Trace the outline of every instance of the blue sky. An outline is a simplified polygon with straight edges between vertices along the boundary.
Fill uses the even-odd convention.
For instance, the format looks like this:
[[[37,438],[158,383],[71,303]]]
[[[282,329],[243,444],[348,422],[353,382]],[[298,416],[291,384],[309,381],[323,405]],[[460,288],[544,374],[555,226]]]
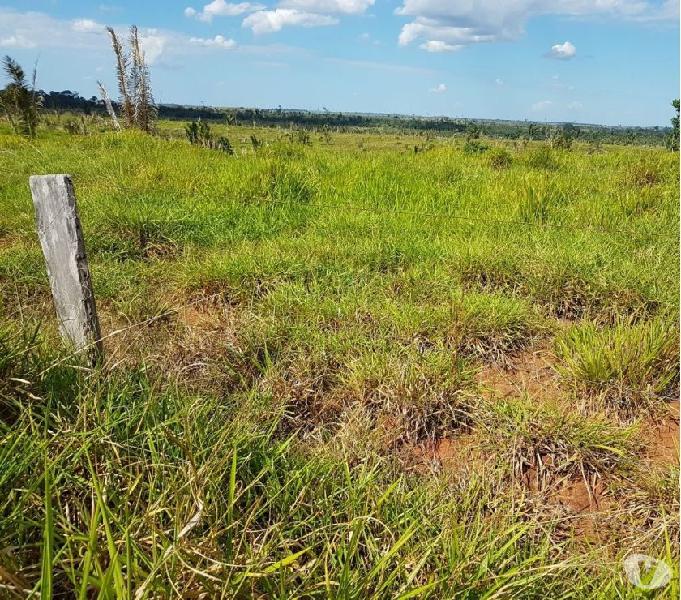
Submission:
[[[113,61],[104,24],[122,31],[133,22],[140,27],[158,102],[234,106],[283,107],[448,116],[653,125],[669,124],[671,99],[679,96],[679,0],[231,0],[30,0],[0,1],[0,54],[9,54],[29,68],[38,59],[38,85],[44,89],[72,89],[86,96],[97,95],[96,80],[101,79],[115,96]]]

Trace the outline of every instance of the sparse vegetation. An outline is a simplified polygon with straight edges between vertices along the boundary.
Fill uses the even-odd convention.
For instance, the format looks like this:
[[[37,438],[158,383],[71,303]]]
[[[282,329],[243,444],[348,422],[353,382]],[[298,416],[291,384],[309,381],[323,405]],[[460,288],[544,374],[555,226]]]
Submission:
[[[41,97],[36,91],[36,70],[33,71],[32,83],[30,87],[26,79],[25,73],[21,66],[10,56],[5,56],[2,62],[2,69],[10,82],[0,93],[0,107],[15,133],[31,138],[35,137],[39,121],[39,111],[41,104]]]
[[[125,125],[129,128],[135,127],[147,133],[152,132],[157,113],[157,108],[154,101],[151,88],[150,73],[140,43],[137,27],[133,25],[130,29],[129,40],[129,47],[127,51],[120,42],[114,29],[110,27],[106,28],[110,36],[113,50],[116,60],[116,73],[120,96],[120,104],[123,112]]]
[[[198,120],[188,123],[185,127],[185,133],[188,140],[192,145],[196,145],[207,148],[220,150],[228,154],[234,154],[233,148],[227,137],[221,136],[215,138],[211,132],[210,125],[205,121]]]
[[[9,596],[141,598],[186,597],[264,598],[639,598],[622,573],[622,559],[633,550],[666,560],[672,568],[672,582],[649,597],[678,597],[678,458],[666,450],[659,431],[676,423],[671,412],[678,389],[678,157],[664,149],[603,144],[596,154],[583,131],[567,149],[550,147],[541,130],[522,143],[492,141],[481,132],[470,140],[390,132],[333,130],[333,143],[304,143],[301,131],[204,120],[155,122],[153,136],[129,129],[116,133],[104,113],[83,119],[88,135],[69,135],[65,129],[81,115],[50,115],[31,144],[0,122],[3,174],[0,213],[0,582]],[[105,341],[106,363],[90,371],[62,349],[26,184],[35,171],[73,174]],[[233,156],[214,151],[229,134]]]

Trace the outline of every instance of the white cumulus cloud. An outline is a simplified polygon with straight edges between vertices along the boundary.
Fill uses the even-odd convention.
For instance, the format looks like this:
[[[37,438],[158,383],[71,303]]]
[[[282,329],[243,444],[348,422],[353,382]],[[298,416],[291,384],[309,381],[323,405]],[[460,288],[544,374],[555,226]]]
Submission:
[[[0,6],[0,48],[37,48],[42,50],[61,49],[83,54],[97,60],[100,65],[106,64],[106,68],[98,67],[94,69],[98,73],[109,73],[111,68],[111,49],[110,40],[103,26],[87,19],[59,19],[40,12],[30,11],[22,12]],[[205,54],[207,52],[222,52],[238,47],[235,41],[221,35],[201,37],[192,37],[182,32],[164,29],[143,27],[139,29],[139,39],[148,64],[169,67],[180,64],[186,57]],[[282,53],[289,50],[286,46],[251,46],[242,50],[255,55],[261,54]],[[113,24],[113,26],[123,43],[127,43],[129,25],[124,23]]]
[[[362,14],[370,7],[374,5],[375,0],[281,0],[279,4],[279,8],[290,8],[309,13],[322,14]]]
[[[6,37],[0,38],[0,47],[9,48],[28,49],[36,47],[36,43],[21,34],[14,34]]]
[[[168,44],[169,38],[155,29],[146,29],[139,32],[139,41],[147,63],[152,65],[160,58]]]
[[[72,27],[73,31],[85,33],[92,32],[100,33],[104,31],[104,25],[100,24],[93,20],[89,19],[77,19],[72,22]]]
[[[338,23],[338,19],[332,16],[306,12],[293,9],[278,8],[274,10],[260,11],[255,12],[249,15],[243,20],[242,25],[245,28],[250,28],[254,34],[259,34],[276,32],[287,26],[313,27],[333,25]]]
[[[432,53],[454,52],[462,48],[464,46],[460,44],[449,44],[443,41],[439,40],[430,40],[418,46],[422,49]]]
[[[429,92],[437,94],[442,94],[446,92],[447,92],[448,88],[446,84],[442,83],[441,83],[436,86],[432,88],[429,89]]]
[[[266,7],[261,4],[248,2],[231,3],[224,0],[213,0],[207,4],[199,11],[192,7],[185,8],[184,13],[187,18],[195,18],[207,22],[211,22],[214,17],[228,17],[239,16],[251,12],[262,10]]]
[[[241,25],[245,28],[249,28],[256,34],[277,32],[287,26],[313,27],[333,25],[339,23],[338,15],[357,15],[364,14],[368,8],[374,5],[375,0],[280,0],[274,8],[265,10],[264,7],[245,17]]]
[[[403,45],[431,40],[438,40],[451,45],[466,45],[503,40],[515,40],[524,34],[526,23],[533,18],[548,15],[585,18],[595,16],[641,21],[662,20],[679,21],[679,0],[665,0],[661,3],[656,0],[420,0],[402,0],[402,5],[395,10],[396,14],[408,18],[409,22],[403,25],[398,42]],[[420,44],[421,49],[428,50],[427,46]]]
[[[228,39],[221,35],[217,35],[213,38],[206,38],[194,37],[190,38],[190,43],[207,47],[213,47],[225,49],[234,49],[237,45],[236,41],[232,39]]]
[[[440,25],[436,20],[420,18],[417,18],[414,22],[404,25],[398,38],[399,44],[404,46],[420,39],[435,40],[442,44],[446,44],[449,46],[458,46],[487,41],[493,41],[494,36],[478,34],[475,30],[469,27],[460,27],[444,25]]]
[[[570,41],[566,41],[561,44],[556,44],[551,47],[551,49],[547,55],[550,59],[551,58],[562,60],[567,60],[576,57],[576,48]]]

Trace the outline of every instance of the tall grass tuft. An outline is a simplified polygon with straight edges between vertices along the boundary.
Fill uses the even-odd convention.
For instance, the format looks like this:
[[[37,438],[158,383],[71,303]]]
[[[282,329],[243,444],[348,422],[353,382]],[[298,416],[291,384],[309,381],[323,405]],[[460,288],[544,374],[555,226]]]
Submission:
[[[39,119],[39,112],[42,100],[38,95],[36,89],[36,69],[33,70],[32,83],[30,87],[26,79],[25,73],[19,63],[9,56],[5,56],[2,62],[2,69],[10,81],[9,85],[0,92],[0,106],[13,129],[15,133],[32,138],[36,136]]]
[[[613,326],[599,327],[591,322],[572,327],[556,339],[556,351],[562,362],[560,372],[579,389],[590,394],[601,395],[609,402],[629,413],[641,406],[650,406],[657,398],[673,398],[678,390],[679,373],[677,357],[678,337],[677,331],[660,319],[636,323],[621,321]]]

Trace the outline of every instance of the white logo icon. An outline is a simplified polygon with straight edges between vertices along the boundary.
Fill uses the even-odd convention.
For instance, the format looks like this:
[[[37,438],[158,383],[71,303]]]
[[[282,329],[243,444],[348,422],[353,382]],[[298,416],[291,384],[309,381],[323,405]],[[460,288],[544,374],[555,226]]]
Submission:
[[[647,590],[653,590],[661,588],[667,585],[671,578],[671,571],[669,566],[663,561],[644,554],[631,554],[624,560],[623,565],[625,573],[630,583],[640,589]],[[645,583],[642,579],[642,570],[645,577]]]

